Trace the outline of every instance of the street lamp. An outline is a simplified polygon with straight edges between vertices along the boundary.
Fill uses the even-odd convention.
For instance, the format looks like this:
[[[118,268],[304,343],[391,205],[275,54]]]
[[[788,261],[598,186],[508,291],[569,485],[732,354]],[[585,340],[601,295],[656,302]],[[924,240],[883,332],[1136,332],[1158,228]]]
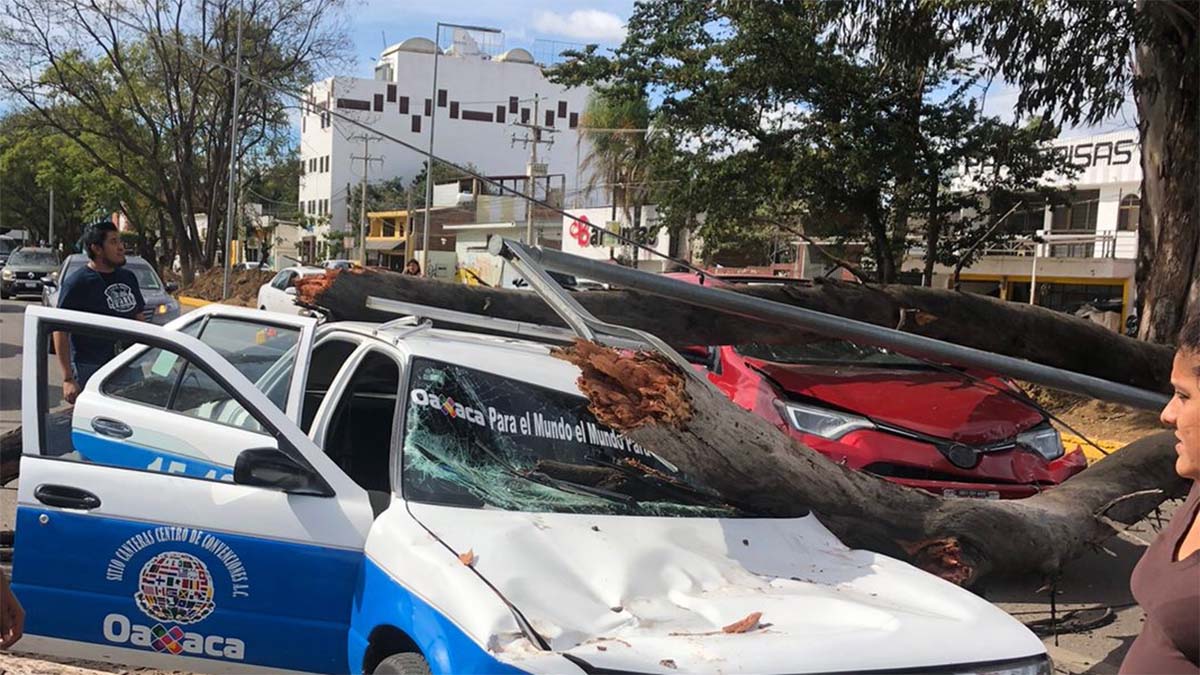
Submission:
[[[442,28],[446,27],[486,33],[501,34],[501,30],[494,28],[450,23],[438,22],[435,28],[433,78],[431,102],[430,135],[426,165],[426,188],[423,231],[422,236],[421,269],[424,274],[428,276],[428,252],[430,232],[430,222],[433,193],[433,176],[434,138],[438,93],[437,83],[438,71],[438,58],[440,54],[440,36]]]

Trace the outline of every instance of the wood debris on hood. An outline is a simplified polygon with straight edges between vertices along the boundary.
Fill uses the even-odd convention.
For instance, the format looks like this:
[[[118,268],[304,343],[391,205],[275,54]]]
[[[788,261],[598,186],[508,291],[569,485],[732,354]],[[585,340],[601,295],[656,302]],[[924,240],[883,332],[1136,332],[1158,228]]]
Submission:
[[[755,612],[736,622],[723,627],[722,631],[727,634],[744,633],[756,629],[759,625],[762,614],[761,612]]]

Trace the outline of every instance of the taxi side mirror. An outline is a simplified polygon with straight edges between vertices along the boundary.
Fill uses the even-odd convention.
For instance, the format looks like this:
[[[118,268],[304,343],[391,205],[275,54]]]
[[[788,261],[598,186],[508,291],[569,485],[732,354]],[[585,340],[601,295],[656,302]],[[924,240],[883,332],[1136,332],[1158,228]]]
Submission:
[[[321,477],[308,467],[302,466],[278,449],[269,447],[243,450],[237,457],[234,468],[234,482],[238,484],[275,489],[290,493],[320,496],[333,496],[333,492]]]

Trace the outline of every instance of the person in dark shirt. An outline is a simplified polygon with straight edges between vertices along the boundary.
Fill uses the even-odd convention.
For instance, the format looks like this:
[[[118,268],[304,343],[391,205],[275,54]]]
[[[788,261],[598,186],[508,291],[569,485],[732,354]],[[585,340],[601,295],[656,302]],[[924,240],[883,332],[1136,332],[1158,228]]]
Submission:
[[[1162,422],[1176,429],[1176,473],[1191,483],[1188,498],[1145,552],[1131,576],[1131,591],[1145,614],[1143,628],[1125,656],[1120,670],[1121,674],[1200,674],[1200,490],[1200,307],[1192,306],[1192,315],[1181,332],[1171,375],[1174,396],[1161,414]]]
[[[112,316],[140,319],[145,305],[135,274],[123,268],[126,261],[123,243],[115,226],[110,222],[99,222],[88,227],[80,241],[89,259],[88,264],[62,281],[57,305],[62,308]],[[88,379],[101,366],[114,356],[115,345],[112,340],[88,336],[55,332],[53,339],[58,360],[63,372],[63,398],[72,404]]]

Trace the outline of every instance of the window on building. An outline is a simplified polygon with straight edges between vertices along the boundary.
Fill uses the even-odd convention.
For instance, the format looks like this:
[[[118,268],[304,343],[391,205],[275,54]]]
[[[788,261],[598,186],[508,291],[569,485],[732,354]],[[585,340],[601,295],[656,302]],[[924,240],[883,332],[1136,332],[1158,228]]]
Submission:
[[[555,118],[553,110],[546,110],[545,113],[545,126],[549,127],[553,127]]]
[[[421,117],[418,115],[412,115],[411,120],[411,131],[414,133],[421,133]]]
[[[375,80],[380,81],[391,81],[394,79],[392,65],[388,63],[386,64],[381,64],[376,66],[374,72]]]
[[[424,116],[432,116],[433,112],[432,100],[428,98],[424,99]]]
[[[1019,234],[1032,234],[1045,227],[1045,212],[1046,204],[1044,198],[1036,194],[1028,194],[1004,200],[999,200],[995,211],[999,217],[1008,214],[1003,226],[1007,231]]]
[[[438,107],[446,107],[447,105],[448,94],[447,90],[443,89],[439,89],[437,92],[437,103]]]
[[[1140,215],[1140,196],[1136,194],[1130,194],[1123,197],[1120,202],[1118,218],[1118,231],[1137,231]]]
[[[309,158],[309,172],[317,172],[317,158]]]
[[[515,115],[518,111],[519,102],[519,98],[515,96],[510,96],[508,102],[508,112]]]
[[[409,114],[409,97],[405,96],[399,97],[399,114]]]
[[[373,110],[376,112],[382,112],[383,108],[384,100],[383,94],[375,94],[373,97]]]
[[[1070,231],[1075,232],[1095,232],[1097,223],[1099,200],[1099,190],[1080,190],[1064,193],[1060,193],[1058,203],[1052,207],[1052,232]]]
[[[323,214],[328,216],[330,212],[329,199],[323,199]]]
[[[459,102],[454,101],[449,104],[449,117],[452,119],[459,119]]]
[[[559,101],[557,105],[557,112],[559,118],[563,118],[567,117],[567,110],[568,106],[566,101]]]
[[[397,87],[393,84],[388,84],[387,87],[387,102],[391,103],[396,102],[397,94]]]
[[[505,121],[506,108],[502,105],[498,105],[496,108],[496,122],[500,123],[504,123]]]
[[[383,218],[381,221],[381,233],[383,237],[394,237],[396,234],[396,221],[392,218]]]

